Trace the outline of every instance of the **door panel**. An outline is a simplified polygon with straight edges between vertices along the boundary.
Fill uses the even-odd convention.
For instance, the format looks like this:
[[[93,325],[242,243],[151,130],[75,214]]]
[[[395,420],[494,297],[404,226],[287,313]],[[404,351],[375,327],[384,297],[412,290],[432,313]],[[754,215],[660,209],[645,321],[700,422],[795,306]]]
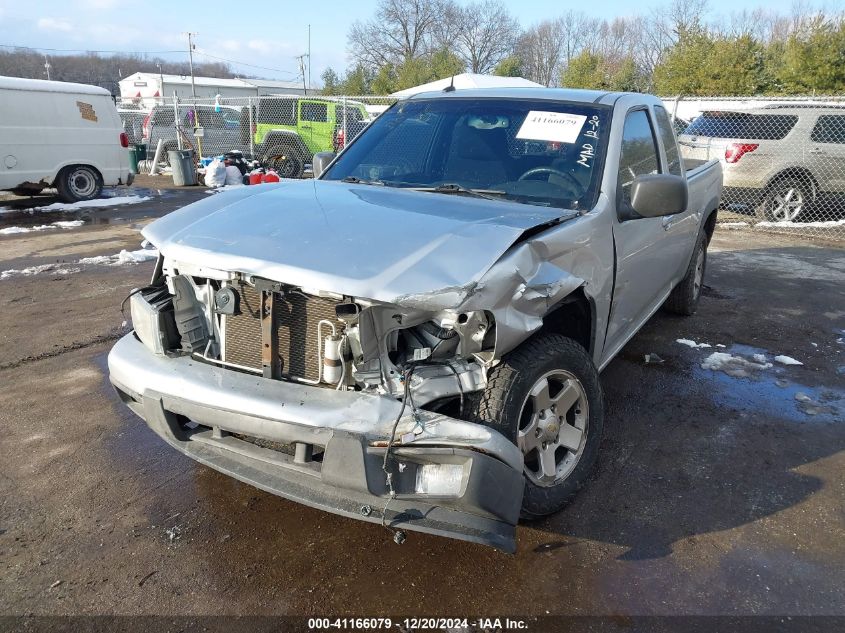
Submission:
[[[620,215],[614,227],[614,237],[616,252],[616,276],[613,299],[605,346],[606,353],[613,353],[639,328],[645,317],[653,312],[668,292],[677,263],[677,254],[666,248],[671,234],[673,216],[641,219],[630,207],[630,185],[636,176],[660,172],[661,168],[657,141],[647,109],[630,111],[625,120],[617,186],[617,205]]]
[[[805,150],[805,164],[815,176],[822,191],[840,193],[845,192],[845,115],[820,115],[811,133],[810,143]]]
[[[330,120],[330,112],[329,103],[325,101],[307,100],[300,100],[300,109],[299,127],[302,138],[311,153],[332,149],[332,135],[334,128],[334,123]],[[332,106],[331,113],[333,118],[334,110]]]

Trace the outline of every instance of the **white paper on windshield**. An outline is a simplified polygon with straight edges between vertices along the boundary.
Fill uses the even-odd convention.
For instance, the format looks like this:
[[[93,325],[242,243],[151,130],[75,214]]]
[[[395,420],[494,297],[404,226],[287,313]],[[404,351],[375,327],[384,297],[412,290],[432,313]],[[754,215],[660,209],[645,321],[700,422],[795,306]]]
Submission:
[[[536,111],[530,111],[526,117],[515,138],[568,143],[575,142],[588,116],[556,112]]]

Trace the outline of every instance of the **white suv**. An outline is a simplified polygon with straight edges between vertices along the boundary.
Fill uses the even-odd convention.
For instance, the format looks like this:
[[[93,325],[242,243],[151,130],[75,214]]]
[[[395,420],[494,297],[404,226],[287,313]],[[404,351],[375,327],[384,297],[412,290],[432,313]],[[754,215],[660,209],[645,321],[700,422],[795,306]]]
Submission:
[[[754,210],[761,219],[784,222],[806,219],[811,204],[834,194],[845,194],[845,108],[830,106],[774,105],[745,111],[706,111],[692,122],[678,138],[683,157],[689,159],[706,159],[717,158],[721,161],[724,175],[723,205],[729,208]]]

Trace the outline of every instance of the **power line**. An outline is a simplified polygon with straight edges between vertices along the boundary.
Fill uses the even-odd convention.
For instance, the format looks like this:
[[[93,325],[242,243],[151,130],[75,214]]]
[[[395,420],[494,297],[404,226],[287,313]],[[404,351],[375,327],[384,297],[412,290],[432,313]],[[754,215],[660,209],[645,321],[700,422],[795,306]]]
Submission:
[[[201,49],[196,49],[197,54],[213,59],[237,65],[243,66],[276,72],[297,76],[299,73],[291,71],[268,67],[253,64],[224,58],[207,53]]]
[[[73,53],[120,54],[149,55],[166,54],[184,54],[184,50],[147,51],[104,50],[78,49],[62,49],[24,46],[20,45],[0,44],[0,48],[21,49],[36,51],[62,52]]]

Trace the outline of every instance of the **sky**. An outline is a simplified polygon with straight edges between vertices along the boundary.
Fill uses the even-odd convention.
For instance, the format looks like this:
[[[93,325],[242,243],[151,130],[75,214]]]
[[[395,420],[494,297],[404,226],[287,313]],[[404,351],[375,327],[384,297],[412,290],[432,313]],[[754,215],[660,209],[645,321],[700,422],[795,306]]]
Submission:
[[[150,52],[166,59],[183,60],[187,58],[187,30],[196,33],[197,61],[231,60],[233,72],[273,79],[299,79],[297,56],[308,51],[308,25],[311,24],[311,83],[318,86],[322,70],[330,66],[340,73],[347,67],[346,37],[349,26],[356,20],[365,20],[373,15],[377,0],[319,0],[312,2],[257,2],[253,0],[207,0],[200,2],[176,0],[48,0],[0,0],[0,45],[14,45],[41,48],[137,52]],[[608,18],[627,15],[663,4],[663,0],[646,0],[637,4],[626,0],[605,0],[591,8],[575,2],[534,2],[527,0],[504,0],[511,12],[526,26],[560,15],[570,9],[580,10],[595,17]],[[709,0],[710,11],[713,16],[765,5],[768,9],[787,13],[794,0]]]

